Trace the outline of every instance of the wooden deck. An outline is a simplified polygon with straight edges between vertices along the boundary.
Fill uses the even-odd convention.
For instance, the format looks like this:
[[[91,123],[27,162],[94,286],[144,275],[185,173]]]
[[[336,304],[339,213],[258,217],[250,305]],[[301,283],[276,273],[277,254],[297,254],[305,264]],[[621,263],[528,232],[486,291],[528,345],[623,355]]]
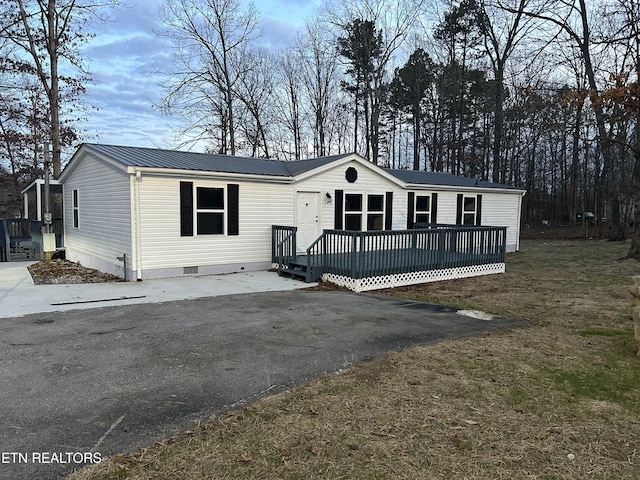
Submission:
[[[362,232],[327,230],[307,249],[306,255],[295,255],[295,227],[288,227],[273,236],[274,265],[283,273],[303,277],[307,281],[314,281],[320,278],[344,285],[357,291],[431,281],[435,280],[504,272],[506,227],[472,227],[435,225],[429,228],[413,230]]]

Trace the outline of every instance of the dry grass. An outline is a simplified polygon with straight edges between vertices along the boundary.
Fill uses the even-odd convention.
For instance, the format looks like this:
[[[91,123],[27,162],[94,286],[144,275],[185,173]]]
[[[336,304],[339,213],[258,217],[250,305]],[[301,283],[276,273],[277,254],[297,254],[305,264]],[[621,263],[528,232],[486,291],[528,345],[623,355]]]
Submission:
[[[532,327],[394,352],[376,361],[333,374],[212,421],[179,436],[133,454],[119,455],[114,461],[83,470],[71,476],[74,480],[123,479],[418,479],[636,479],[640,478],[640,359],[635,356],[630,309],[630,275],[640,274],[638,262],[616,260],[625,254],[627,246],[599,241],[524,241],[521,252],[507,256],[507,274],[397,289],[386,293],[534,320]]]

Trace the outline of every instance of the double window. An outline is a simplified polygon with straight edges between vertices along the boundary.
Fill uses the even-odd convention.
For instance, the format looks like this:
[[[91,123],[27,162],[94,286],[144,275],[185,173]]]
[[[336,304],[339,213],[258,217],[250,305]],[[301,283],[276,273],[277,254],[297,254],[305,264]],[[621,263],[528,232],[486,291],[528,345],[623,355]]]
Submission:
[[[225,213],[224,188],[220,188],[196,187],[197,196],[196,208],[197,224],[197,235],[224,234],[224,217]]]
[[[364,221],[366,221],[366,230],[370,231],[377,230],[384,230],[385,225],[384,218],[385,213],[384,209],[385,195],[344,194],[344,224],[345,230],[349,230],[358,231],[363,230]]]
[[[238,219],[239,215],[238,206],[238,198],[239,186],[235,184],[228,184],[224,187],[208,187],[194,186],[193,182],[180,182],[180,236],[194,236],[194,230],[197,235],[238,235]]]

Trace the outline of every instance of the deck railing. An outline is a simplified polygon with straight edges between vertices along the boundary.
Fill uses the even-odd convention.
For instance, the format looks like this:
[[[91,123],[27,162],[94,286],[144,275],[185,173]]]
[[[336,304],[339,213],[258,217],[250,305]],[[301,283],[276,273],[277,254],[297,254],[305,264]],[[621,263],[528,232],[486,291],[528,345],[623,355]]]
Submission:
[[[297,227],[287,226],[272,225],[272,263],[278,266],[278,268],[282,268],[287,265],[292,260],[296,259]]]
[[[395,231],[377,231],[373,232],[334,230],[326,230],[307,250],[307,268],[314,278],[320,278],[323,274],[328,273],[359,279],[378,276],[488,264],[504,263],[506,247],[506,227],[444,226],[439,225],[431,228]]]
[[[39,251],[42,244],[40,228],[42,223],[36,220],[24,219],[0,219],[0,261],[6,261],[26,259],[32,259],[40,256]]]

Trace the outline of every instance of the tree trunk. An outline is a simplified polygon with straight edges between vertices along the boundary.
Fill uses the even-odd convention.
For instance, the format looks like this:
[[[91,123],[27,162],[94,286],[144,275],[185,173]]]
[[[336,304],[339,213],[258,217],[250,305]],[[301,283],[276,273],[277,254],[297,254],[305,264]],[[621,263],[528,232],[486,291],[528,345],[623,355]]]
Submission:
[[[640,149],[637,145],[634,151],[634,165],[632,179],[632,183],[635,194],[634,199],[633,231],[632,231],[630,248],[625,258],[633,258],[640,261],[640,178]],[[640,135],[640,128],[636,127],[638,130]]]

